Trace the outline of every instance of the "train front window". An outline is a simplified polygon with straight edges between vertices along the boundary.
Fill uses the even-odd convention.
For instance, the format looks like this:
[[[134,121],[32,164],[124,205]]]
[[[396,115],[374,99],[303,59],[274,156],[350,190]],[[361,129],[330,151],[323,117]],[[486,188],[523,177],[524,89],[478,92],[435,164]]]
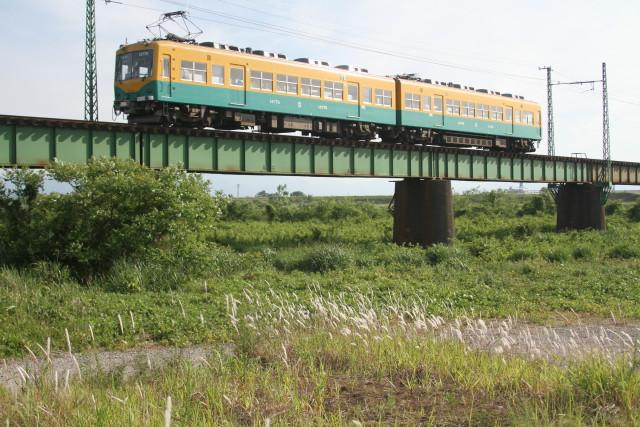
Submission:
[[[116,56],[116,81],[123,81],[150,77],[152,73],[153,59],[153,50],[146,50],[142,51],[132,52]]]

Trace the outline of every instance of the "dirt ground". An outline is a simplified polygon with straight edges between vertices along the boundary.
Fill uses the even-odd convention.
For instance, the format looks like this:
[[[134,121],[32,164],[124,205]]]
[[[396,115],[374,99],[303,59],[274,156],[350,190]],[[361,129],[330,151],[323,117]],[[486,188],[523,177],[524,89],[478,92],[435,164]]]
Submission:
[[[521,322],[515,319],[491,320],[464,318],[448,321],[434,318],[427,321],[426,330],[437,340],[458,340],[470,349],[486,351],[496,354],[515,355],[532,359],[562,360],[578,358],[593,354],[597,354],[610,358],[637,351],[640,340],[640,322],[617,322],[613,319],[582,319],[577,316],[546,326]],[[78,354],[62,353],[33,355],[19,360],[0,360],[0,385],[15,395],[25,383],[36,381],[45,375],[60,388],[66,387],[71,381],[84,373],[107,373],[119,372],[126,377],[131,376],[144,369],[160,369],[175,360],[189,361],[196,366],[204,363],[212,357],[231,357],[234,353],[234,345],[194,346],[183,348],[159,347],[141,348],[118,351],[97,351]]]

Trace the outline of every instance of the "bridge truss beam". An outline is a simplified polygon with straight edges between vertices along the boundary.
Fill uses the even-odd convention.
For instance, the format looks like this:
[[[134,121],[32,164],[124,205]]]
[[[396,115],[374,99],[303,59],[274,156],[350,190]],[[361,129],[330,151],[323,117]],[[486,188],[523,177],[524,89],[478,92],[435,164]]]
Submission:
[[[597,183],[608,162],[602,160],[568,157],[546,156],[427,146],[412,146],[377,143],[358,143],[329,139],[241,132],[164,128],[111,123],[8,116],[0,116],[0,167],[18,166],[36,168],[45,167],[55,159],[73,163],[84,163],[92,157],[117,157],[133,159],[154,169],[179,164],[191,172],[351,177],[412,178],[489,181],[555,183]],[[612,183],[616,185],[640,185],[640,163],[611,162]]]

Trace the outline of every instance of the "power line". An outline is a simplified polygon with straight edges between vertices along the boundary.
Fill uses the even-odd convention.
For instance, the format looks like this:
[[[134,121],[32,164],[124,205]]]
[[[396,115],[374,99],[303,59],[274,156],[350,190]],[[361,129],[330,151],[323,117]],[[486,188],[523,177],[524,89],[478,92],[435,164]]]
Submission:
[[[290,16],[278,14],[254,7],[239,4],[230,0],[215,0],[221,3],[246,10],[253,11],[262,15],[271,16],[280,19],[284,19],[289,23],[297,23],[301,25],[305,28],[311,27],[320,29],[325,31],[330,30],[334,32],[339,32],[341,35],[348,34],[359,36],[364,32],[370,30],[370,27],[360,27],[360,29],[354,27],[354,23],[350,22],[349,28],[342,27],[338,28],[325,24],[319,25],[316,23],[294,19]],[[443,51],[439,50],[435,50],[430,47],[426,47],[423,45],[417,46],[415,45],[411,46],[391,40],[387,37],[384,38],[376,37],[376,34],[367,34],[366,40],[370,42],[375,40],[377,45],[381,43],[396,49],[401,49],[406,50],[410,49],[422,52],[443,53],[449,54],[453,53],[465,55],[466,57],[473,56],[486,62],[502,63],[506,62],[509,63],[529,66],[530,65],[520,61],[514,61],[513,58],[508,59],[504,58],[489,58],[485,55],[477,55],[467,52],[454,51],[447,49]],[[156,0],[180,6],[180,2],[165,0]],[[199,6],[188,5],[195,8]]]
[[[544,80],[537,77],[512,73],[503,72],[495,70],[467,66],[460,64],[450,63],[419,56],[405,54],[372,47],[356,43],[315,34],[310,32],[297,30],[282,26],[246,18],[205,8],[174,0],[158,0],[160,1],[185,8],[239,22],[252,25],[257,29],[273,33],[274,31],[278,33],[304,39],[321,41],[341,46],[377,54],[431,64],[438,66],[488,74],[499,75],[511,78],[538,81]]]
[[[237,28],[247,29],[265,32],[273,34],[291,36],[301,39],[318,41],[376,54],[430,64],[436,66],[494,75],[498,75],[513,79],[524,80],[532,82],[544,81],[545,79],[532,76],[464,65],[436,60],[429,58],[376,48],[345,40],[341,40],[325,36],[265,22],[253,20],[248,18],[216,11],[176,0],[157,0],[159,1],[219,17],[228,21],[213,19],[201,16],[192,16],[199,20]],[[128,2],[118,2],[111,0],[104,0],[108,3],[118,4],[124,6],[163,13],[165,10],[140,5]],[[615,97],[610,97],[613,101],[640,107],[640,100],[625,100]],[[283,15],[268,13],[263,10],[251,7],[238,6],[261,13],[283,18]],[[229,4],[233,2],[224,0],[217,0]],[[243,25],[237,22],[240,22],[248,25]]]

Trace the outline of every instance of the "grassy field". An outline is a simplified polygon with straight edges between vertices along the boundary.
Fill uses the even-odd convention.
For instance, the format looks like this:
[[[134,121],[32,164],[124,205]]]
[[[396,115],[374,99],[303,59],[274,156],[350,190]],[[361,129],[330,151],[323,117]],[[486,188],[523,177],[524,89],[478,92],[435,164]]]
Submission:
[[[81,350],[96,347],[118,348],[147,343],[184,345],[225,339],[229,331],[224,312],[226,294],[239,295],[245,289],[267,292],[272,289],[291,292],[304,299],[312,286],[324,293],[359,292],[370,294],[382,304],[394,298],[426,300],[433,314],[451,316],[473,313],[486,317],[516,315],[535,321],[558,318],[558,314],[572,311],[605,317],[640,318],[640,224],[627,220],[624,206],[608,218],[607,232],[554,233],[554,215],[549,208],[533,215],[517,215],[535,196],[491,195],[460,195],[456,200],[456,241],[452,247],[438,246],[428,249],[395,246],[391,242],[391,218],[382,207],[369,207],[362,212],[354,210],[355,219],[349,219],[349,209],[358,209],[358,202],[344,202],[345,218],[330,220],[307,219],[298,221],[228,220],[220,222],[209,238],[218,244],[213,275],[206,280],[189,282],[176,291],[109,292],[97,283],[91,286],[77,283],[54,265],[41,263],[24,270],[0,269],[0,357],[26,355],[25,345],[33,348],[51,338],[55,347],[65,348],[65,328],[69,331],[74,349]]]
[[[314,298],[339,298],[347,307],[365,295],[378,319],[398,305],[419,302],[425,314],[451,319],[461,316],[496,318],[515,316],[530,322],[550,324],[573,312],[593,318],[640,319],[640,225],[630,213],[637,195],[623,197],[608,207],[608,231],[555,234],[554,204],[549,196],[492,193],[457,195],[454,201],[456,236],[453,246],[399,247],[391,244],[391,219],[385,203],[344,199],[285,198],[232,201],[207,239],[215,246],[215,260],[207,279],[185,281],[178,289],[116,292],[98,280],[88,284],[75,281],[62,267],[48,263],[0,270],[0,357],[21,357],[51,341],[53,350],[67,351],[67,334],[73,351],[144,346],[234,343],[237,356],[210,360],[208,367],[194,368],[178,362],[164,373],[145,372],[130,380],[113,375],[88,375],[65,392],[57,392],[47,382],[28,387],[15,401],[9,396],[0,397],[0,417],[18,425],[158,425],[164,419],[168,395],[173,397],[171,417],[177,425],[221,425],[240,424],[283,425],[386,423],[451,425],[540,424],[636,424],[639,419],[640,380],[634,358],[613,363],[601,360],[561,364],[469,351],[459,344],[438,341],[386,319],[374,323],[357,338],[343,333],[344,319],[331,324],[313,304]],[[257,306],[256,301],[274,294],[287,296],[276,303]],[[249,319],[268,319],[256,326]]]

